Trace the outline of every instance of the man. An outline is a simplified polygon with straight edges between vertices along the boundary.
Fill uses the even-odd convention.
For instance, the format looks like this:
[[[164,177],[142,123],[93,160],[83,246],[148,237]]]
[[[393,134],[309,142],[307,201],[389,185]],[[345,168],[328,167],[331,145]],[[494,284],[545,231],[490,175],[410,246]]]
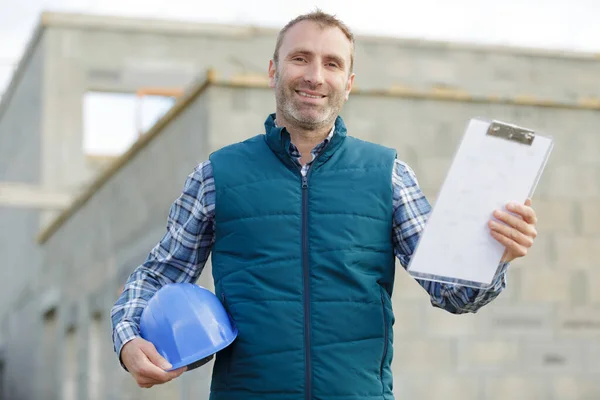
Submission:
[[[240,329],[235,343],[217,354],[211,385],[211,399],[277,400],[296,399],[392,399],[392,310],[390,298],[394,279],[394,255],[406,268],[431,209],[410,167],[396,159],[395,151],[350,137],[339,114],[353,86],[354,38],[346,26],[330,15],[317,11],[292,20],[280,33],[268,72],[276,98],[276,113],[267,117],[264,134],[215,152],[189,175],[182,194],[171,207],[166,235],[151,252],[145,263],[134,270],[112,312],[115,349],[122,363],[141,387],[147,388],[176,378],[184,371],[164,372],[169,366],[152,345],[139,337],[139,319],[146,302],[162,285],[172,282],[196,282],[211,251],[216,293]],[[506,247],[500,270],[490,289],[484,290],[419,280],[420,285],[430,294],[432,304],[455,314],[475,312],[498,296],[505,286],[505,274],[509,262],[526,254],[536,235],[536,216],[529,201],[510,209],[516,216],[496,209],[494,216],[505,224],[490,222],[490,233]]]

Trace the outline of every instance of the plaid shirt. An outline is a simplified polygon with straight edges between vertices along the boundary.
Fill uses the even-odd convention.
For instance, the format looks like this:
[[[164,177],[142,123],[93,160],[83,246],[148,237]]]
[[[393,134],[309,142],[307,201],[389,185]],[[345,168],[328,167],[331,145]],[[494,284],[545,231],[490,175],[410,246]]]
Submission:
[[[170,209],[165,236],[151,251],[145,262],[134,271],[125,284],[124,290],[111,311],[114,348],[119,356],[123,345],[139,335],[139,322],[143,309],[151,297],[162,285],[175,282],[194,282],[198,279],[209,256],[214,238],[215,185],[210,161],[205,161],[197,166],[187,178],[182,194],[175,200]],[[392,170],[393,200],[393,239],[394,251],[402,266],[406,269],[432,207],[421,191],[414,173],[410,167],[397,159]],[[475,312],[498,296],[506,285],[506,270],[509,263],[503,263],[491,287],[485,290],[417,279],[418,283],[429,293],[432,305],[456,314]],[[316,157],[334,135],[333,128],[328,137],[311,151],[312,160],[303,166],[300,162],[300,151],[291,143],[289,151],[304,176]]]

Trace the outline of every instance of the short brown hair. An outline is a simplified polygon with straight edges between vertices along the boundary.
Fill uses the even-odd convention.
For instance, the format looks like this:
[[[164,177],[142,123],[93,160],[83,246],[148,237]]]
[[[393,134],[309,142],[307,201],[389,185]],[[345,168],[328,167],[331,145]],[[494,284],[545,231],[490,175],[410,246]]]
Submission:
[[[298,23],[304,21],[311,21],[317,23],[321,28],[332,27],[336,27],[340,29],[351,43],[351,51],[350,74],[353,70],[354,58],[354,44],[355,42],[353,34],[347,26],[333,15],[328,14],[318,9],[315,10],[315,11],[305,14],[299,16],[287,23],[281,30],[278,35],[274,52],[273,57],[274,62],[277,64],[279,60],[278,53],[285,35],[289,29]]]

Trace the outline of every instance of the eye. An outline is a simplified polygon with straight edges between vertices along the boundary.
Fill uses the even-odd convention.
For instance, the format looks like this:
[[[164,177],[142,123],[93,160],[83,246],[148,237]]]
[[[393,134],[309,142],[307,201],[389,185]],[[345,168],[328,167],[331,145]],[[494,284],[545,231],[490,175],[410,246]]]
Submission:
[[[293,61],[297,61],[304,62],[305,60],[305,58],[303,57],[297,56],[293,58]]]

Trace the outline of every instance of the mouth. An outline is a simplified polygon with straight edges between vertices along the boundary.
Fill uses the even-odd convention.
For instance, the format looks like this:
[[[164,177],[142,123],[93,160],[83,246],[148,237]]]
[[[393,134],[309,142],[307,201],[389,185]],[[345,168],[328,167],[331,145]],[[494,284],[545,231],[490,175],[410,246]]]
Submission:
[[[296,90],[295,92],[302,97],[309,99],[321,99],[326,97],[327,96],[317,93],[308,91],[304,91]]]

